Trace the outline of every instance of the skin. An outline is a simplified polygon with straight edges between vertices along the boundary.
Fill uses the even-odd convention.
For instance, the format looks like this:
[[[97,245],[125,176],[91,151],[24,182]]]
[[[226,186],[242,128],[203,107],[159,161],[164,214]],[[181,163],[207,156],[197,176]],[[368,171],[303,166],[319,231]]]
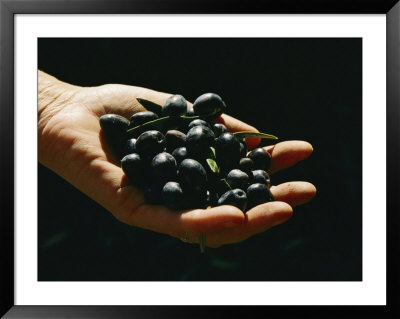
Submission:
[[[193,243],[198,242],[199,234],[206,234],[206,244],[210,247],[218,247],[225,244],[237,243],[286,221],[292,216],[294,207],[308,202],[316,195],[316,188],[308,182],[290,182],[270,187],[276,201],[260,205],[252,209],[245,214],[235,207],[226,205],[203,210],[199,209],[177,212],[162,206],[149,205],[145,203],[142,192],[138,189],[128,184],[125,176],[117,161],[111,156],[103,137],[99,123],[100,116],[109,113],[119,114],[129,119],[132,114],[145,110],[136,100],[137,97],[150,100],[162,105],[171,94],[153,91],[145,88],[114,84],[109,84],[96,87],[79,87],[61,81],[43,72],[38,71],[38,151],[40,163],[52,170],[108,210],[120,221],[127,224],[162,233],[178,238],[186,237]],[[270,174],[291,166],[311,155],[313,147],[305,141],[285,141],[265,148],[272,156]],[[253,127],[223,113],[218,121],[225,124],[229,131],[257,131]],[[260,143],[258,139],[247,140],[249,147],[253,147]]]

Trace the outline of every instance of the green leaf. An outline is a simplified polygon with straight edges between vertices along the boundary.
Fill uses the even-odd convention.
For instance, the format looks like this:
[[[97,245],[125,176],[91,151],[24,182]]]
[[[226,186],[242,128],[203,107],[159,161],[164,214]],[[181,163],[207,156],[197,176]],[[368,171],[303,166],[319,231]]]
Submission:
[[[171,120],[170,117],[163,117],[143,124],[129,129],[126,131],[128,137],[136,137],[140,135],[142,133],[148,130],[156,130],[162,132],[164,132],[168,127],[172,126]]]
[[[201,116],[189,116],[183,115],[185,116],[179,116],[189,123],[194,120],[197,119],[201,118],[199,117]]]
[[[210,147],[209,158],[211,158],[215,160],[216,158],[216,154],[215,149],[214,147]]]
[[[137,101],[145,108],[149,111],[153,112],[160,116],[162,112],[162,106],[158,104],[148,100],[140,98],[137,98]]]
[[[268,139],[272,139],[277,140],[278,138],[276,136],[264,133],[259,132],[243,131],[241,132],[237,132],[233,133],[238,139],[245,138],[252,138],[256,137],[257,138]]]
[[[213,159],[209,158],[207,158],[206,161],[211,170],[215,173],[219,173],[219,168],[217,164]]]
[[[184,124],[189,124],[193,120],[199,118],[198,116],[191,117],[181,116],[166,116],[143,124],[136,127],[131,128],[126,131],[128,137],[137,137],[142,133],[148,130],[157,130],[165,134],[168,130],[175,129]]]
[[[231,190],[232,188],[228,182],[224,177],[223,179],[219,180],[224,183],[225,183],[227,187]]]
[[[128,137],[137,137],[142,133],[148,130],[156,130],[162,132],[164,135],[168,130],[177,128],[181,125],[188,121],[181,117],[173,116],[166,116],[168,117],[163,117],[143,124],[129,129],[126,132]]]

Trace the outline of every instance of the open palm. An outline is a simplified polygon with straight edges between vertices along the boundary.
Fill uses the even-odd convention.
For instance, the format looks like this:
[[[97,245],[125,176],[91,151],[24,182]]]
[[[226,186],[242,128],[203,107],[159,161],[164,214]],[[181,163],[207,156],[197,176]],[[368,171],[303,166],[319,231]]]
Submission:
[[[163,206],[146,205],[142,191],[128,184],[125,176],[117,161],[112,158],[103,139],[99,123],[100,116],[109,113],[119,114],[127,118],[136,112],[144,110],[136,100],[137,97],[148,99],[162,105],[170,95],[138,87],[113,84],[86,88],[74,86],[61,82],[39,71],[39,161],[72,184],[108,210],[119,220],[127,224],[166,234],[179,238],[189,238],[191,242],[197,242],[200,234],[206,234],[207,246],[216,247],[225,244],[239,242],[251,236],[283,222],[291,217],[293,207],[307,202],[314,197],[316,190],[312,184],[305,182],[292,182],[270,187],[276,201],[263,204],[253,208],[245,214],[235,207],[226,205],[203,210],[174,211]],[[266,148],[272,155],[271,173],[293,165],[309,156],[313,152],[310,143],[299,141],[286,141]],[[222,119],[230,131],[255,130],[254,128],[227,115],[223,115]]]

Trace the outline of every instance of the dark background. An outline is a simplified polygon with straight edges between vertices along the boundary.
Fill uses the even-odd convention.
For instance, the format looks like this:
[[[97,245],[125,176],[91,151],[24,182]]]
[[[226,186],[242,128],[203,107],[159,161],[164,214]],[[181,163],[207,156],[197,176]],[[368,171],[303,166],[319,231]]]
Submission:
[[[256,127],[261,131],[279,136],[280,140],[306,140],[314,146],[314,152],[311,157],[293,167],[272,176],[273,185],[288,181],[304,180],[313,183],[317,189],[317,195],[311,202],[295,208],[293,217],[285,223],[240,243],[215,249],[207,248],[205,254],[200,254],[198,245],[184,244],[175,238],[122,224],[107,211],[52,172],[38,164],[38,211],[39,215],[38,280],[75,281],[91,280],[126,281],[198,281],[234,281],[239,280],[252,281],[362,281],[362,39],[340,38],[270,39],[266,38],[244,39],[49,39],[38,39],[39,49],[38,68],[71,84],[86,86],[116,83],[140,86],[184,96],[191,102],[204,92],[214,92],[220,95],[228,106],[230,114]]]

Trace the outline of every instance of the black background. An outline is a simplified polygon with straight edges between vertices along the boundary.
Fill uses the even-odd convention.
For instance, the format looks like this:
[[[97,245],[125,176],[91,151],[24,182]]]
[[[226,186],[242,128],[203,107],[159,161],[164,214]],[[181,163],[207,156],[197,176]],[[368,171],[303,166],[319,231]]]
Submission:
[[[181,94],[191,101],[204,92],[215,92],[222,96],[228,106],[230,114],[256,127],[261,131],[279,136],[280,140],[306,140],[314,146],[314,153],[309,159],[271,177],[274,184],[295,180],[306,180],[317,186],[317,196],[309,203],[295,208],[295,213],[289,221],[240,243],[215,249],[207,248],[205,254],[200,254],[199,246],[181,243],[178,239],[125,225],[119,222],[109,213],[52,172],[40,165],[38,175],[39,247],[38,280],[88,280],[193,281],[200,280],[313,281],[362,280],[362,274],[362,93],[362,39],[236,39],[39,39],[39,68],[64,81],[83,86],[93,86],[108,83],[118,83],[141,86],[165,92]]]

